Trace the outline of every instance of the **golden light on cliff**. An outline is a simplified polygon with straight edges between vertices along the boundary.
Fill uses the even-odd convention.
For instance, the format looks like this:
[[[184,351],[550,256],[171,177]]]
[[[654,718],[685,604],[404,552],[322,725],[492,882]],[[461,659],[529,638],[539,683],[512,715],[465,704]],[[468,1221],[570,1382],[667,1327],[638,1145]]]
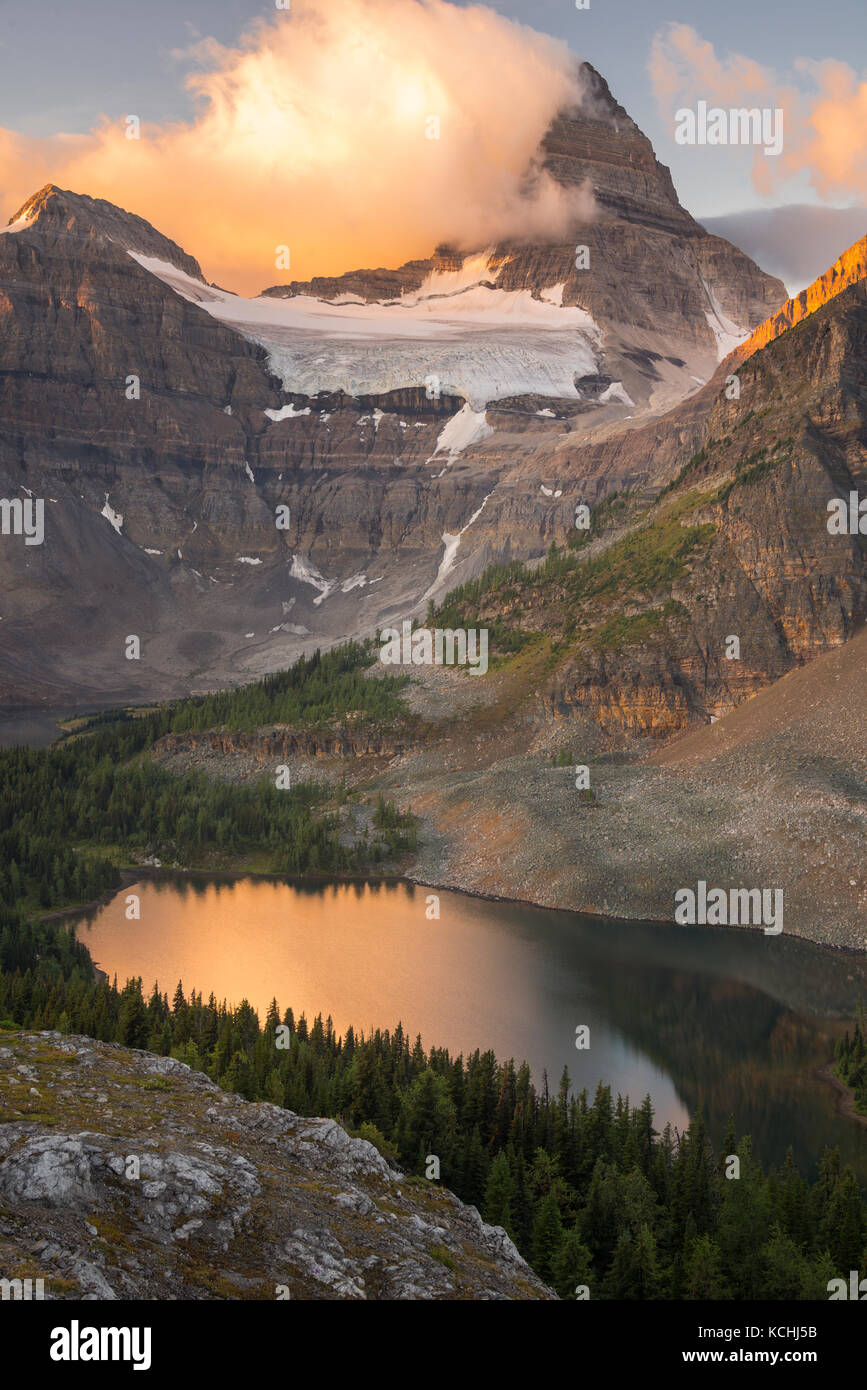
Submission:
[[[856,242],[835,261],[831,268],[796,296],[788,300],[782,309],[759,325],[753,332],[731,355],[741,362],[815,312],[850,286],[867,278],[867,235]]]

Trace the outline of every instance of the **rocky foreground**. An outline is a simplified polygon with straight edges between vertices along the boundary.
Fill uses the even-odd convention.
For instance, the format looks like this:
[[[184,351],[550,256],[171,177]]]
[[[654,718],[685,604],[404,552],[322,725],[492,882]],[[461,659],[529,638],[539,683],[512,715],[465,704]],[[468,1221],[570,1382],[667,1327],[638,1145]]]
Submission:
[[[56,1032],[0,1034],[0,1278],[43,1279],[46,1299],[450,1299],[463,1300],[547,1299],[556,1297],[534,1276],[502,1228],[485,1226],[477,1211],[434,1182],[405,1175],[391,1167],[372,1144],[352,1137],[333,1120],[304,1118],[270,1104],[254,1104],[220,1090],[209,1078],[172,1059]]]

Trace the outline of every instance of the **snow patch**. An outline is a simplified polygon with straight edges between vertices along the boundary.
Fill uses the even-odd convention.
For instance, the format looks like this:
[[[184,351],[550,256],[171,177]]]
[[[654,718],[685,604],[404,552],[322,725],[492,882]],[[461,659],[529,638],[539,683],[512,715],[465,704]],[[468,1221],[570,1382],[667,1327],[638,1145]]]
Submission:
[[[562,308],[563,294],[565,287],[565,282],[562,282],[541,292],[541,299],[546,303],[552,304],[558,307]]]
[[[252,469],[249,462],[245,461],[245,471],[250,480],[255,483],[255,477]]]
[[[319,591],[319,596],[313,600],[314,606],[319,606],[330,594],[334,589],[336,581],[327,581],[313,564],[299,555],[293,555],[290,571],[290,575],[301,582],[309,584]]]
[[[260,558],[256,558],[244,556],[236,557],[236,563],[242,563],[255,566],[262,564],[262,560]]]
[[[296,409],[294,404],[290,403],[278,409],[266,409],[264,412],[267,417],[276,422],[288,418],[297,418],[303,416],[308,416],[312,413],[310,407],[300,409]]]
[[[430,298],[449,298],[480,285],[482,281],[495,281],[502,270],[502,265],[492,269],[491,263],[494,247],[465,258],[460,269],[430,272],[417,291],[401,297],[400,301],[390,301],[414,308]]]
[[[445,549],[435,580],[422,597],[422,602],[426,601],[442,588],[448,575],[454,567],[458,548],[462,537],[478,518],[484,509],[487,502],[492,494],[487,494],[483,500],[480,506],[456,535],[448,533],[443,533],[442,538]]]
[[[724,314],[715,292],[700,275],[699,277],[710,302],[712,312],[705,311],[705,318],[717,341],[718,362],[722,360],[749,336],[749,330],[742,328]]]
[[[109,493],[105,493],[105,504],[100,514],[107,519],[118,535],[122,535],[123,515],[114,510],[109,503]]]
[[[0,234],[14,234],[24,230],[28,227],[32,225],[36,218],[34,213],[33,217],[24,215],[15,220],[10,222],[7,226],[0,228]]]
[[[476,413],[468,402],[447,423],[439,435],[434,452],[426,462],[431,463],[441,452],[448,452],[448,464],[452,462],[467,448],[479,443],[488,438],[494,433],[494,429],[487,423],[485,410]]]
[[[610,401],[618,401],[626,405],[634,407],[634,403],[629,396],[621,382],[613,382],[602,392],[598,398],[600,403],[606,403]]]

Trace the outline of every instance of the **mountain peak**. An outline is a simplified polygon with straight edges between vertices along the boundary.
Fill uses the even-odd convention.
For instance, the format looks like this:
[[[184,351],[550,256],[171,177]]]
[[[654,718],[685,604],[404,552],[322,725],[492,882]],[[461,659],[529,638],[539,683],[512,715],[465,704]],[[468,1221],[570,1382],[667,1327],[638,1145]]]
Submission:
[[[197,279],[205,280],[199,264],[175,242],[161,233],[147,220],[103,199],[61,188],[49,182],[31,196],[17,212],[8,225],[20,224],[23,229],[37,227],[41,233],[88,238],[105,238],[128,250],[165,261]]]
[[[652,143],[613,95],[605,78],[588,63],[582,63],[577,71],[582,95],[578,104],[560,109],[541,140],[539,159],[546,172],[561,185],[571,189],[589,181],[597,204],[608,217],[657,227],[683,235],[697,235],[697,224],[679,201],[668,168],[657,160]]]
[[[55,185],[48,183],[32,195],[9,220],[7,226],[11,226],[16,223],[34,220],[52,196],[62,194],[61,190]]]

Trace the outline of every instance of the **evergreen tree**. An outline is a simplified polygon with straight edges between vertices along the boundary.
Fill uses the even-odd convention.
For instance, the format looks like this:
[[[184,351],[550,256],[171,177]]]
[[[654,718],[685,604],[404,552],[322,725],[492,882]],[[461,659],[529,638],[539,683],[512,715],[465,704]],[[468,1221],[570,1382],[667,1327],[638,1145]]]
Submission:
[[[629,1227],[622,1232],[618,1240],[612,1263],[603,1283],[603,1296],[608,1299],[627,1300],[658,1300],[664,1297],[664,1280],[657,1253],[656,1240],[650,1227],[646,1223],[641,1225],[634,1236]]]
[[[683,1260],[680,1295],[683,1300],[726,1300],[732,1296],[724,1277],[722,1257],[718,1245],[706,1231],[689,1239]]]
[[[532,1239],[532,1262],[534,1270],[545,1283],[552,1283],[555,1278],[555,1262],[563,1237],[563,1232],[559,1208],[553,1188],[543,1199],[539,1207],[533,1226]]]
[[[516,1188],[506,1152],[501,1150],[493,1159],[486,1186],[484,1206],[484,1219],[489,1224],[503,1227],[511,1237],[515,1237],[513,1206]]]
[[[577,1228],[573,1228],[565,1236],[561,1242],[552,1262],[552,1286],[562,1299],[573,1299],[578,1297],[578,1287],[586,1287],[592,1297],[594,1289],[595,1277],[590,1251],[582,1242]]]

